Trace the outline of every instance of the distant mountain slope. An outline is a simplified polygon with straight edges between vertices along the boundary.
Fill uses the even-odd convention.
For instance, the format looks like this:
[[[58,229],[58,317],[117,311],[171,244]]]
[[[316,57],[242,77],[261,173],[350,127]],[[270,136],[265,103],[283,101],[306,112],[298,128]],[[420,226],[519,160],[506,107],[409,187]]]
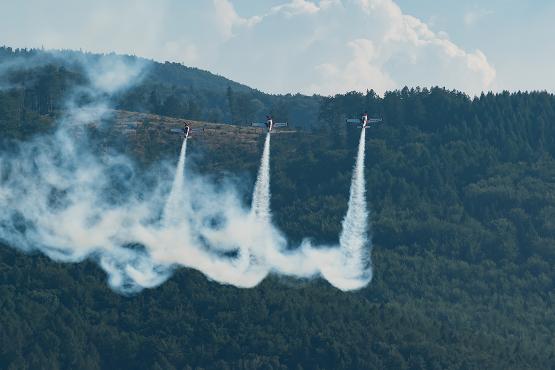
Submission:
[[[201,89],[214,91],[225,92],[229,86],[235,91],[245,93],[254,91],[254,89],[226,78],[198,68],[184,66],[183,64],[170,62],[161,63],[150,61],[151,65],[147,74],[147,78],[157,83],[170,86],[173,85],[180,87],[189,87],[193,89]]]
[[[287,120],[299,128],[309,128],[316,123],[321,97],[297,95],[270,95],[249,87],[203,70],[169,62],[161,63],[133,56],[110,54],[98,54],[67,50],[57,51],[48,51],[33,49],[13,49],[9,47],[0,47],[0,90],[8,88],[24,88],[29,110],[43,114],[60,109],[68,91],[74,86],[85,83],[88,79],[87,68],[95,69],[100,60],[116,61],[135,66],[141,66],[143,70],[137,83],[133,88],[117,96],[117,107],[126,110],[154,113],[172,117],[231,123],[245,125],[254,120],[262,119],[266,114],[272,114],[281,120]]]
[[[201,89],[217,90],[224,91],[229,87],[239,92],[248,92],[254,89],[244,85],[202,69],[186,66],[182,64],[168,61],[161,63],[148,59],[135,56],[113,54],[103,54],[69,50],[14,49],[10,47],[0,46],[0,65],[10,65],[15,68],[16,61],[20,66],[31,67],[31,68],[49,64],[60,65],[76,68],[76,62],[92,62],[106,56],[122,58],[128,62],[137,62],[143,64],[147,72],[145,77],[157,83],[182,87],[191,87]]]

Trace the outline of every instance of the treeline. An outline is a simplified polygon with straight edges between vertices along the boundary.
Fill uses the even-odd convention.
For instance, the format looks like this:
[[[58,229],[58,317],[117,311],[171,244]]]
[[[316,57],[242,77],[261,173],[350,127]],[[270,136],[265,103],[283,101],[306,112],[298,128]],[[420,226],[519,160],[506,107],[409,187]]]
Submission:
[[[555,369],[555,222],[555,96],[543,92],[485,94],[473,99],[459,92],[436,88],[392,91],[379,98],[373,91],[328,97],[290,97],[299,101],[314,99],[318,104],[314,118],[305,123],[316,130],[272,137],[272,206],[274,220],[295,248],[303,237],[311,237],[315,243],[335,244],[345,212],[359,130],[346,127],[343,119],[365,111],[383,117],[385,122],[367,131],[366,182],[371,218],[374,276],[370,286],[356,293],[342,293],[320,280],[301,281],[272,276],[255,289],[239,289],[210,282],[198,272],[182,269],[164,285],[127,298],[108,291],[103,273],[91,261],[79,264],[59,264],[37,255],[25,255],[0,246],[0,368],[258,369],[514,369]],[[251,186],[259,158],[227,138],[209,147],[209,135],[203,141],[191,142],[188,170],[216,174],[233,172]],[[177,139],[161,145],[154,139],[140,134],[125,139],[126,151],[143,163],[152,163],[179,147]],[[234,98],[251,94],[265,104],[255,93],[225,82],[206,91],[214,90],[214,105],[231,116],[230,95],[240,116],[246,111]],[[140,86],[126,94],[127,104],[141,105],[150,99],[162,108],[171,91],[191,91],[185,86],[164,91]],[[24,125],[11,126],[1,123],[1,136],[23,137]],[[33,124],[53,120],[48,111],[39,112],[30,106]],[[1,102],[0,112],[12,112],[11,103]],[[65,69],[69,83],[84,83],[76,76],[74,81]],[[108,143],[116,148],[120,143],[115,136]],[[197,92],[203,89],[196,85],[189,88]],[[183,67],[171,66],[172,74]],[[291,109],[286,96],[284,109]]]

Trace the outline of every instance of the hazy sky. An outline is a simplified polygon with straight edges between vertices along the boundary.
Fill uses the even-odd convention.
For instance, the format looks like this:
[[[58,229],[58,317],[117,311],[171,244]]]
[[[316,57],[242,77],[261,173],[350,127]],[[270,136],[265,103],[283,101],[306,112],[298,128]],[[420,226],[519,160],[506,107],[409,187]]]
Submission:
[[[354,90],[374,89],[379,92],[404,86],[423,86],[440,85],[476,94],[484,90],[542,90],[555,91],[555,41],[555,1],[549,0],[301,0],[115,0],[80,1],[70,0],[0,0],[0,44],[16,47],[35,47],[80,49],[92,51],[130,53],[161,61],[170,60],[209,70],[267,92],[293,92],[329,94]]]

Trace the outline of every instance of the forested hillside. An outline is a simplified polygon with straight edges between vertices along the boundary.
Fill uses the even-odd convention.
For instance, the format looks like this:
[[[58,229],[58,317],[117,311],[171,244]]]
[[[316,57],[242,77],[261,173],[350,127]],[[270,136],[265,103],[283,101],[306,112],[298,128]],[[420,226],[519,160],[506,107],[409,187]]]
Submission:
[[[133,64],[140,72],[132,87],[118,94],[114,103],[116,108],[124,110],[153,113],[173,117],[245,125],[264,118],[269,113],[281,120],[290,120],[300,127],[309,128],[316,120],[320,98],[300,95],[269,95],[205,71],[169,62],[159,63],[132,56],[104,55],[71,51],[45,51],[33,49],[14,49],[7,47],[0,47],[0,101],[3,107],[0,113],[0,119],[19,120],[22,127],[31,130],[33,114],[53,114],[60,109],[68,92],[73,92],[75,87],[85,85],[90,81],[85,66],[92,65],[103,59],[105,67],[109,68],[121,58],[127,63]],[[81,100],[86,101],[91,97],[83,96]]]
[[[263,104],[279,104],[316,107],[312,121],[307,119],[299,128],[318,128],[272,139],[272,206],[275,224],[293,241],[311,235],[318,243],[336,242],[345,210],[359,130],[345,128],[344,118],[366,110],[384,118],[383,125],[368,130],[366,178],[372,228],[374,279],[361,291],[344,293],[320,280],[303,281],[273,276],[254,289],[239,289],[211,282],[198,272],[182,269],[160,287],[129,296],[118,295],[108,289],[105,276],[93,262],[60,265],[39,254],[25,255],[6,246],[0,247],[0,369],[38,368],[223,369],[382,369],[555,369],[555,196],[555,96],[543,92],[486,94],[475,98],[441,88],[396,90],[383,95],[352,93],[330,97],[271,97],[227,81],[202,87],[186,79],[173,89],[167,85],[177,77],[159,77],[161,102],[171,97],[168,91],[197,91],[183,97],[206,96],[208,109],[220,109],[224,121],[231,116],[227,85],[234,94],[255,94]],[[66,67],[48,64],[28,69],[23,75],[9,74],[11,86],[0,89],[0,123],[2,151],[12,150],[14,142],[51,129],[62,107],[62,96],[75,84],[85,83],[83,75]],[[259,155],[249,145],[238,145],[222,136],[207,136],[191,143],[188,170],[212,174],[233,173],[251,189]],[[91,135],[92,140],[125,152],[145,168],[161,159],[176,156],[180,141],[142,131],[131,135],[108,130]],[[117,107],[163,113],[143,103],[152,97],[152,84],[140,94],[140,86],[118,99]],[[156,65],[170,74],[185,67]],[[197,116],[184,110],[177,117],[203,118],[206,111]]]

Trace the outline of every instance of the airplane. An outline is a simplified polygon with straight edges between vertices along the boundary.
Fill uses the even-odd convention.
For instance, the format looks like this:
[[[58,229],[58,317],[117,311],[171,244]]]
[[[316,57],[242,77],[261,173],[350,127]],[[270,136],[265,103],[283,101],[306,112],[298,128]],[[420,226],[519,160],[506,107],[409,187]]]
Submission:
[[[172,133],[179,134],[181,135],[183,139],[188,139],[192,138],[191,134],[197,132],[203,132],[205,128],[191,128],[188,124],[184,124],[184,128],[171,128],[169,131]]]
[[[270,115],[266,116],[266,122],[264,123],[252,123],[252,125],[250,126],[257,127],[266,128],[270,134],[271,133],[272,133],[274,128],[279,128],[288,127],[288,123],[286,122],[274,122],[272,117],[273,116]]]
[[[367,112],[365,112],[361,117],[360,119],[348,119],[347,118],[346,123],[359,124],[358,128],[366,129],[367,128],[371,127],[371,123],[372,124],[384,121],[383,120],[382,118],[369,118]]]

